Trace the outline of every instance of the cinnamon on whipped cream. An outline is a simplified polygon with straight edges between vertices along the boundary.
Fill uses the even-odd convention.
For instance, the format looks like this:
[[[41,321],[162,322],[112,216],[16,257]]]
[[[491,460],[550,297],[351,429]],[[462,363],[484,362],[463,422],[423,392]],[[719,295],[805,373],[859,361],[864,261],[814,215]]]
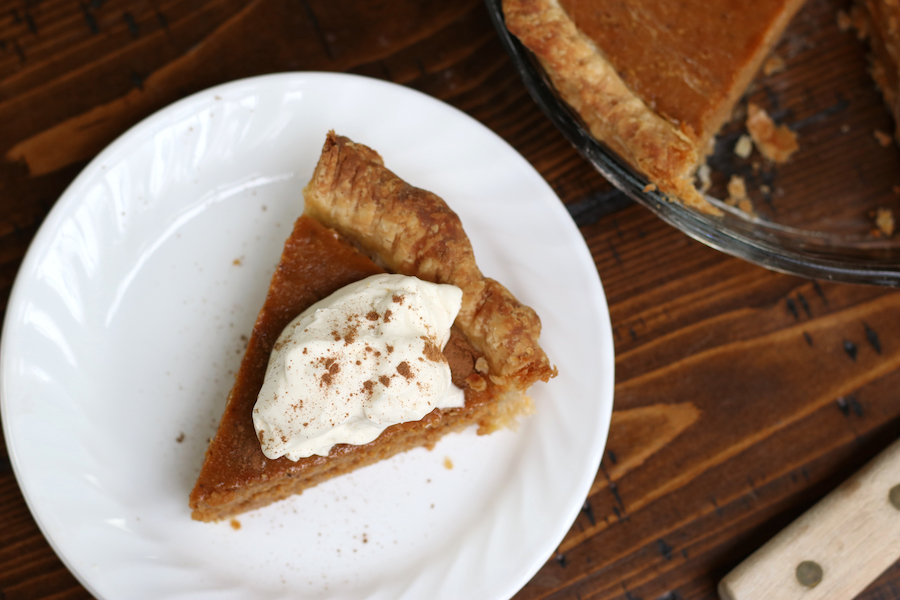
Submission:
[[[406,275],[380,274],[349,285],[306,309],[283,330],[274,346],[252,417],[263,453],[272,460],[286,455],[291,461],[315,455],[327,456],[334,444],[364,444],[374,440],[392,424],[419,420],[436,408],[463,407],[464,393],[451,383],[450,369],[442,352],[450,336],[450,328],[461,307],[462,292],[456,286],[430,283]]]

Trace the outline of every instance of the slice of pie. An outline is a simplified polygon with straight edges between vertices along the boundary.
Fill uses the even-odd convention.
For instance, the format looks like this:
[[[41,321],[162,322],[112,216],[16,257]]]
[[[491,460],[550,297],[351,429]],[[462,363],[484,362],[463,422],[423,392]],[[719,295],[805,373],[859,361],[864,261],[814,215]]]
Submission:
[[[592,135],[645,175],[665,193],[701,211],[715,212],[691,183],[695,171],[708,152],[712,138],[729,117],[735,104],[803,0],[631,0],[625,3],[608,0],[502,0],[507,28],[538,58],[561,97],[580,115]]]
[[[208,449],[198,480],[189,498],[194,520],[216,521],[280,500],[328,479],[419,446],[432,447],[444,434],[476,425],[480,435],[514,423],[517,416],[531,412],[531,402],[524,392],[536,381],[547,381],[557,373],[538,343],[541,322],[533,310],[523,305],[501,284],[482,275],[458,216],[437,195],[412,187],[385,168],[377,152],[332,133],[328,135],[319,163],[305,192],[305,212],[296,222],[271,282],[268,295],[257,320],[217,432]],[[348,284],[385,271],[458,286],[463,292],[462,305],[443,353],[449,364],[453,383],[464,391],[465,403],[462,408],[436,409],[421,420],[389,426],[377,439],[364,445],[336,444],[326,457],[314,455],[294,462],[285,457],[272,460],[263,455],[251,415],[263,382],[272,347],[282,330],[306,308]]]

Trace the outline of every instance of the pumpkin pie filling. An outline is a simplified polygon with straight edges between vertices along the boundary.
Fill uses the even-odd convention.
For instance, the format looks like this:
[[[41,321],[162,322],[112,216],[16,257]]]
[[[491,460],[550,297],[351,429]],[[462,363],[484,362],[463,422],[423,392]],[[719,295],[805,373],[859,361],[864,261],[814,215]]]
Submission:
[[[560,0],[560,4],[581,31],[597,46],[626,84],[649,108],[668,120],[683,127],[701,148],[713,136],[730,114],[732,106],[743,92],[793,12],[787,9],[801,3],[781,0],[731,0],[712,2],[708,0],[682,0],[676,3],[653,0],[634,0],[627,2],[599,2],[587,0]]]
[[[502,0],[507,27],[538,58],[563,100],[579,114],[592,135],[644,174],[665,193],[703,212],[717,212],[692,185],[693,174],[709,150],[710,141],[730,115],[734,105],[804,0],[682,0],[678,2],[651,0],[616,2],[608,0]]]

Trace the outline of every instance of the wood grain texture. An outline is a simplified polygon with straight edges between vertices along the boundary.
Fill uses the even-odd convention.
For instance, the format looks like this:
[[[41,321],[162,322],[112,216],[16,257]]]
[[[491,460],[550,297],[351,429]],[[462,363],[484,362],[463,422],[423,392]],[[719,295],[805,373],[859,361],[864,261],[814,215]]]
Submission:
[[[503,137],[540,171],[570,210],[587,242],[608,296],[617,352],[615,412],[607,450],[584,508],[561,544],[516,599],[714,600],[717,580],[900,435],[900,291],[810,281],[767,271],[704,247],[622,197],[574,151],[531,100],[498,41],[481,1],[265,0],[0,0],[0,297],[0,307],[5,307],[15,274],[28,245],[55,200],[94,154],[137,121],[192,92],[241,77],[287,70],[343,71],[394,81],[422,91],[462,109]],[[3,448],[0,452],[0,600],[90,597],[52,552],[27,509]],[[858,596],[863,600],[900,600],[900,562]],[[833,105],[829,98],[789,98],[799,118],[811,118]],[[801,14],[790,48],[801,52],[822,16]],[[884,115],[853,115],[854,132]],[[817,11],[835,11],[840,2],[813,0]]]

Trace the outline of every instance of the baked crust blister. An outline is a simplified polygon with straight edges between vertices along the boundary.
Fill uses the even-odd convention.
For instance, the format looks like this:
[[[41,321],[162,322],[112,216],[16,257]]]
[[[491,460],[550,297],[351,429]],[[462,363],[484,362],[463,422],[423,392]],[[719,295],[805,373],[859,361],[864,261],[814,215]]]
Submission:
[[[483,276],[476,263],[471,245],[458,216],[435,194],[411,186],[384,167],[381,157],[374,150],[331,132],[326,139],[321,158],[305,191],[305,213],[349,239],[388,270],[433,282],[456,285],[463,291],[462,307],[454,324],[486,358],[492,380],[511,389],[524,389],[539,380],[548,381],[556,372],[538,343],[541,327],[539,318],[532,309],[522,304],[502,284]]]
[[[692,179],[701,157],[689,134],[651,110],[626,84],[592,41],[582,33],[556,0],[503,0],[503,9],[507,27],[538,59],[560,95],[582,118],[593,136],[604,143],[633,166],[642,172],[665,193],[702,212],[718,213],[693,186]]]

